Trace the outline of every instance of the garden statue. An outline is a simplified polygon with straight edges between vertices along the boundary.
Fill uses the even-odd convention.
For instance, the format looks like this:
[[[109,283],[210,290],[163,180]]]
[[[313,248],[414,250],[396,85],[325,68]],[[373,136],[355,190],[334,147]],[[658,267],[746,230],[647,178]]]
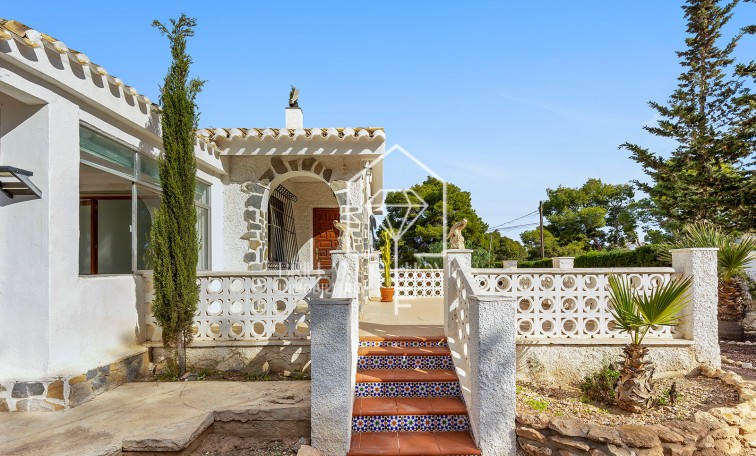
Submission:
[[[462,235],[462,231],[466,226],[468,222],[466,218],[461,221],[454,224],[451,228],[448,237],[450,240],[450,249],[464,249],[464,236]]]
[[[298,104],[299,90],[295,87],[292,84],[291,89],[289,96],[289,107],[292,108],[299,108]]]
[[[352,249],[353,239],[351,234],[347,225],[338,221],[339,220],[334,220],[333,223],[334,227],[339,231],[338,244],[338,250],[345,251],[351,251]]]

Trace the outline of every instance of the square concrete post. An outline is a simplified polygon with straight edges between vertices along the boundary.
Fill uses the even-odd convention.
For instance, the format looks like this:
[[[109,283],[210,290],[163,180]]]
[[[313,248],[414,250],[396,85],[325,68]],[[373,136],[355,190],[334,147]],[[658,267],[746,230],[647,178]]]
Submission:
[[[708,364],[714,367],[720,367],[721,363],[719,346],[717,313],[718,297],[717,248],[692,248],[690,249],[676,249],[671,251],[673,269],[685,277],[692,277],[692,282],[688,294],[689,302],[687,310],[683,312],[681,323],[678,328],[683,338],[693,341],[698,362]]]
[[[471,370],[471,404],[467,404],[471,425],[476,442],[485,455],[516,455],[515,418],[516,398],[516,350],[515,301],[493,296],[471,296],[469,306],[469,322],[471,332],[469,342],[469,358]]]
[[[570,269],[574,268],[574,263],[575,257],[552,257],[552,267],[562,269]]]
[[[381,280],[382,281],[379,263],[380,256],[380,252],[370,252],[368,255],[368,297],[372,300],[380,300],[381,296],[380,294]]]
[[[451,267],[452,262],[456,259],[459,266],[462,270],[471,275],[471,260],[473,250],[467,249],[457,249],[453,250],[445,250],[443,259],[444,273],[444,330],[445,334],[448,334],[449,328],[448,322],[449,314],[449,300],[452,299],[448,291],[450,281],[452,280]]]
[[[334,276],[333,298],[314,299],[311,304],[311,420],[313,446],[326,455],[342,456],[347,453],[351,439],[351,422],[355,383],[357,348],[359,339],[358,316],[358,282],[357,269],[360,259],[356,252],[333,251],[332,256]]]

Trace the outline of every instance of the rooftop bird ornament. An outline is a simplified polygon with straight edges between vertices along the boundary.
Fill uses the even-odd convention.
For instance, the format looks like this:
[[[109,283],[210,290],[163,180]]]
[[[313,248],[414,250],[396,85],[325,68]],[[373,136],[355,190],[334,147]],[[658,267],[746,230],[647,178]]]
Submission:
[[[462,231],[466,226],[468,222],[465,217],[463,220],[454,224],[451,228],[448,237],[450,241],[450,249],[464,249],[464,236],[462,235]]]
[[[291,84],[291,90],[289,96],[289,107],[292,108],[299,108],[298,104],[299,90]]]

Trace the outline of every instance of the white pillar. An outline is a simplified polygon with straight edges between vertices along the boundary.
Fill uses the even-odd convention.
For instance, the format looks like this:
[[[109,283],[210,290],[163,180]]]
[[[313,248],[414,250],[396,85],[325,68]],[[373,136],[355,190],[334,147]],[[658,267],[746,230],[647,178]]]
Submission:
[[[342,456],[347,453],[351,440],[351,427],[352,409],[354,398],[357,352],[359,338],[358,317],[358,296],[359,292],[357,270],[359,263],[359,255],[355,252],[332,251],[334,278],[332,298],[314,299],[311,304],[311,425],[313,446],[324,454]]]
[[[552,257],[552,267],[562,269],[570,269],[574,268],[574,263],[575,257]]]
[[[484,454],[503,455],[516,455],[515,418],[516,398],[516,348],[515,301],[493,296],[471,296],[469,306],[469,322],[471,332],[469,342],[469,358],[471,370],[471,404],[468,404],[468,412],[476,442]]]
[[[687,310],[683,311],[681,323],[678,328],[683,338],[693,341],[698,362],[708,364],[714,367],[720,367],[721,363],[719,346],[717,313],[718,295],[717,248],[692,248],[690,249],[676,249],[671,251],[673,269],[685,277],[692,277],[692,282],[688,294],[689,302]]]

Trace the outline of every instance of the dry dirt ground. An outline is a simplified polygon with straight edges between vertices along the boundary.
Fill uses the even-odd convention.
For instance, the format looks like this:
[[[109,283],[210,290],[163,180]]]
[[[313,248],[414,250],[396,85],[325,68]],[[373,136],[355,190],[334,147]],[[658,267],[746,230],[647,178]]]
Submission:
[[[576,388],[547,387],[539,385],[519,384],[517,390],[517,411],[528,413],[543,411],[556,416],[567,416],[589,420],[600,424],[613,426],[625,424],[651,424],[671,420],[691,420],[694,413],[708,410],[715,407],[730,407],[738,404],[738,394],[735,388],[715,379],[696,376],[656,380],[654,383],[657,394],[664,403],[646,412],[634,414],[626,412],[613,405],[589,401],[581,402],[581,392]],[[674,404],[669,403],[668,393],[674,382],[678,395]]]
[[[725,342],[720,342],[720,354],[739,363],[742,362],[751,363],[756,367],[756,343],[750,345],[732,344]],[[735,365],[723,365],[723,369],[731,370],[740,375],[746,380],[752,381],[756,381],[756,369],[746,369],[734,366]]]

